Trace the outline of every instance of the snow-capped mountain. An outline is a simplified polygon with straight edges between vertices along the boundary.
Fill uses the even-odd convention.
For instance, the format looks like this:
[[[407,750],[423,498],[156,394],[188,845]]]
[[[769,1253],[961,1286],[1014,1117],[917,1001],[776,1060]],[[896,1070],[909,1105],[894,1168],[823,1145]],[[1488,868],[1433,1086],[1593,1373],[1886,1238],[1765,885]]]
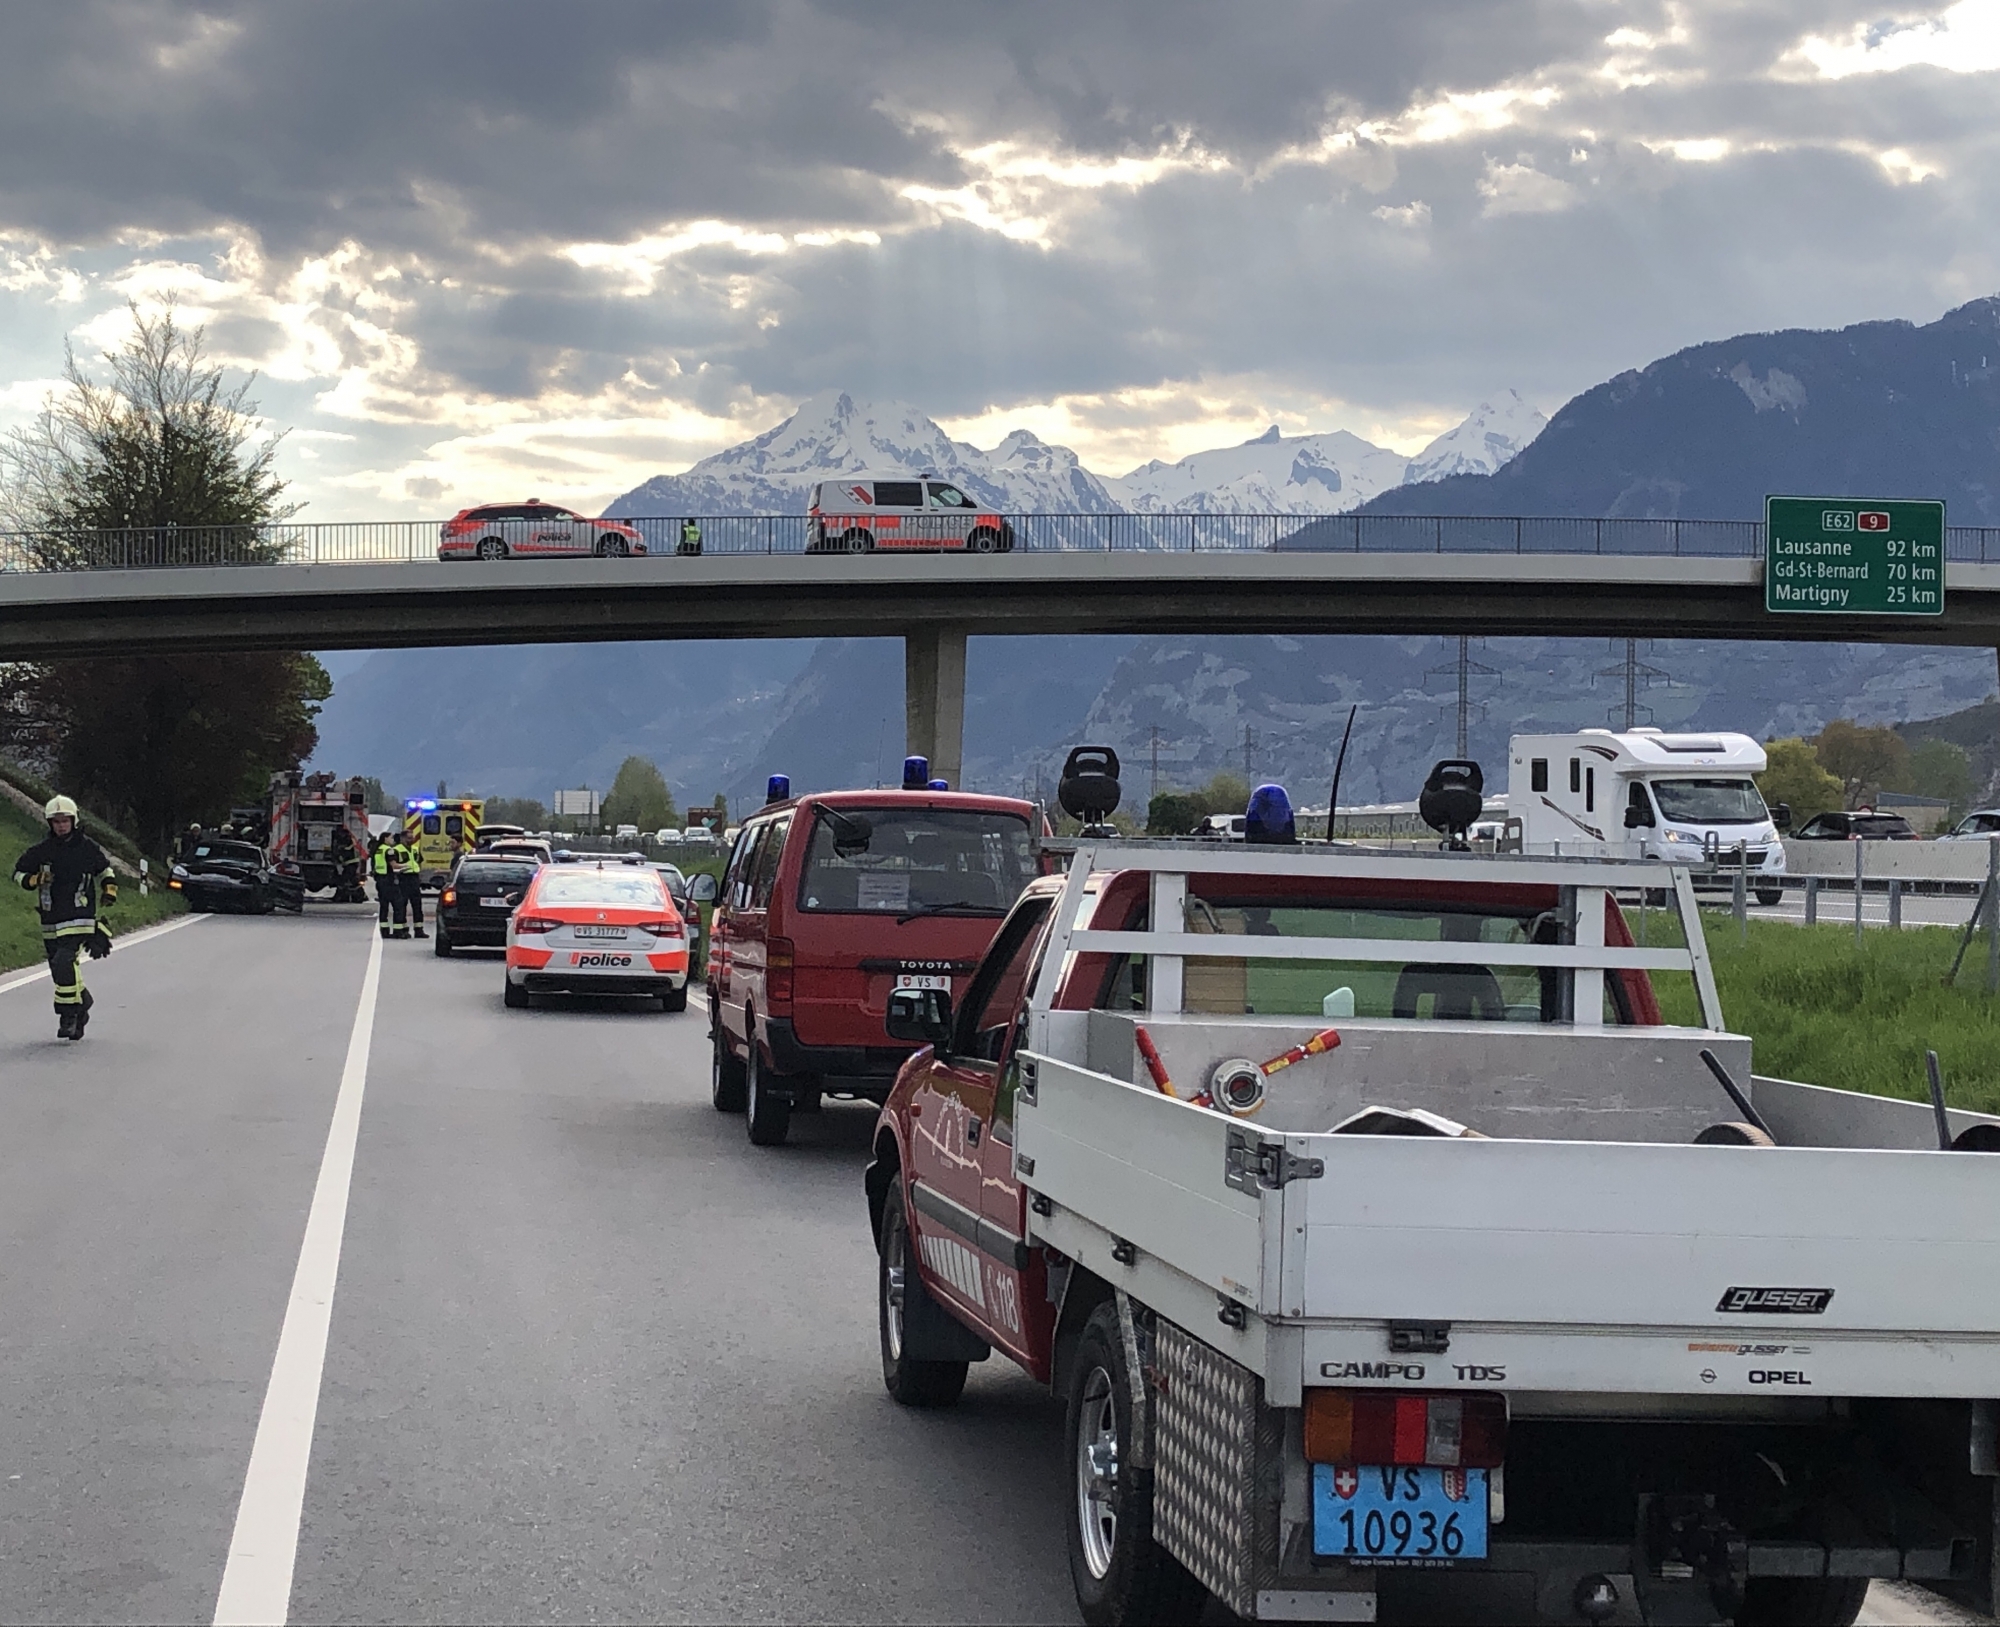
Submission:
[[[1410,463],[1402,484],[1422,484],[1461,474],[1492,474],[1538,437],[1548,420],[1511,389],[1493,402],[1481,402],[1464,421],[1432,441]]]
[[[951,438],[938,424],[903,402],[868,402],[834,390],[810,397],[773,430],[702,460],[681,475],[655,477],[616,500],[605,512],[613,516],[796,514],[804,511],[811,485],[828,477],[864,471],[931,473],[954,481],[983,503],[1014,513],[1217,512],[1325,514],[1341,513],[1409,480],[1496,470],[1536,436],[1545,420],[1511,390],[1432,442],[1414,461],[1344,431],[1285,438],[1275,426],[1243,445],[1198,452],[1171,464],[1153,460],[1119,479],[1105,480],[1083,467],[1076,453],[1017,428],[989,452]]]
[[[936,423],[903,403],[859,401],[845,392],[823,392],[807,399],[789,418],[762,435],[704,459],[679,476],[657,476],[618,499],[606,512],[612,515],[735,514],[796,514],[805,512],[810,485],[829,476],[862,471],[932,473],[957,483],[981,502],[1012,512],[1116,512],[1120,506],[1068,448],[1047,445],[1026,430],[1016,430],[990,453],[950,438]]]
[[[1285,438],[1274,424],[1262,435],[1240,445],[1194,453],[1170,465],[1155,459],[1106,485],[1125,508],[1142,512],[1168,511],[1327,514],[1342,512],[1404,482],[1408,459],[1344,431]]]

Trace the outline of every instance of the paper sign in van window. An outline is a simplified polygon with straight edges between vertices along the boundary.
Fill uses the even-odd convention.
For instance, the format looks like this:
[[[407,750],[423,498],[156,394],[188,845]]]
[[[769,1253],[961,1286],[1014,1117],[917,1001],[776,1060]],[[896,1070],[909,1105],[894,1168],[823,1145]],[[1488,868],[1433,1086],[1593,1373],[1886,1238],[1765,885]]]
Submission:
[[[907,871],[863,871],[857,877],[857,910],[903,911],[909,907],[911,877]]]

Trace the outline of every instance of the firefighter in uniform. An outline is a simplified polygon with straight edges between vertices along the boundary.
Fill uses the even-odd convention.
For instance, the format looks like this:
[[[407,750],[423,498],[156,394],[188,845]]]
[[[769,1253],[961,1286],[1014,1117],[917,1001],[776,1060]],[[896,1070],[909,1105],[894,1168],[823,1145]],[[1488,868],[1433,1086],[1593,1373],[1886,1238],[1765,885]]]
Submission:
[[[383,834],[378,834],[370,841],[369,862],[376,894],[380,935],[385,939],[391,936],[391,904],[397,904],[396,915],[401,920],[400,887],[389,869],[389,838]]]
[[[25,852],[14,869],[14,882],[25,890],[36,893],[46,956],[52,978],[59,1039],[81,1039],[93,1000],[83,985],[79,956],[102,958],[110,952],[111,941],[98,920],[99,901],[107,908],[117,900],[115,874],[103,849],[82,833],[77,805],[70,797],[57,795],[44,806],[50,836]]]

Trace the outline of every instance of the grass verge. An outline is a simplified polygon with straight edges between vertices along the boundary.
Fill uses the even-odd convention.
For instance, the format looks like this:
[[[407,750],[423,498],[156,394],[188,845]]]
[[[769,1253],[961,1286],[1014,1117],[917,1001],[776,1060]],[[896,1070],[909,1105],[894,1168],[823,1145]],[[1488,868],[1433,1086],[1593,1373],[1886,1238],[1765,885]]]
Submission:
[[[0,863],[6,867],[0,878],[0,972],[40,964],[44,956],[35,896],[11,884],[14,863],[25,850],[46,836],[46,828],[9,802],[0,799]],[[186,911],[183,900],[177,895],[160,891],[141,897],[135,879],[120,878],[120,899],[105,918],[114,938]],[[86,819],[86,833],[98,835]]]
[[[1752,920],[1744,943],[1733,920],[1704,911],[1709,948],[1726,1024],[1751,1038],[1756,1072],[1822,1085],[1908,1099],[1926,1099],[1924,1051],[1938,1051],[1951,1106],[2000,1114],[2000,999],[1984,993],[1984,943],[1976,943],[1954,988],[1942,984],[1957,945],[1958,928],[1869,929],[1857,949],[1851,926],[1804,926]],[[1692,1024],[1699,1020],[1690,978],[1661,977],[1656,984],[1667,1021]],[[1651,913],[1651,941],[1659,945],[1675,918]]]

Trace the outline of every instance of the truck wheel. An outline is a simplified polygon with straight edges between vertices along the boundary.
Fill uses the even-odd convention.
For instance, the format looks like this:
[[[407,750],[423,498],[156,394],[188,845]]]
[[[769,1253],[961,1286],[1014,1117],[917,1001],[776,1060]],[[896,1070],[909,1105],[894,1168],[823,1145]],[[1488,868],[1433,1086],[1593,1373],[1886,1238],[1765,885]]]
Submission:
[[[1761,888],[1756,890],[1756,898],[1759,904],[1767,907],[1776,905],[1782,902],[1784,895],[1783,888]]]
[[[905,1352],[903,1333],[908,1309],[917,1301],[929,1299],[912,1258],[900,1171],[895,1171],[884,1204],[878,1261],[878,1320],[884,1385],[894,1401],[916,1409],[948,1406],[957,1401],[966,1383],[969,1362],[912,1360]]]
[[[529,995],[525,987],[516,985],[512,980],[503,978],[503,1004],[508,1009],[527,1009],[530,1003]]]
[[[764,1147],[783,1145],[787,1138],[791,1116],[791,1102],[786,1098],[774,1095],[770,1089],[769,1074],[753,1035],[749,1043],[746,1061],[746,1127],[748,1138],[753,1145]]]
[[[718,1010],[711,1004],[712,1050],[712,1071],[711,1094],[712,1104],[717,1111],[731,1114],[744,1112],[746,1103],[746,1078],[743,1064],[729,1053]]]
[[[1127,1627],[1131,1624],[1187,1622],[1199,1618],[1206,1591],[1151,1535],[1153,1473],[1130,1463],[1134,1433],[1130,1388],[1115,1302],[1107,1300],[1094,1310],[1081,1333],[1073,1360],[1064,1434],[1072,1488],[1068,1544],[1073,1583],[1080,1611],[1090,1627]]]
[[[1851,1627],[1861,1612],[1869,1585],[1867,1578],[1786,1578],[1760,1577],[1747,1580],[1743,1601],[1734,1618],[1739,1627],[1777,1627],[1781,1624],[1796,1624],[1800,1627]]]

